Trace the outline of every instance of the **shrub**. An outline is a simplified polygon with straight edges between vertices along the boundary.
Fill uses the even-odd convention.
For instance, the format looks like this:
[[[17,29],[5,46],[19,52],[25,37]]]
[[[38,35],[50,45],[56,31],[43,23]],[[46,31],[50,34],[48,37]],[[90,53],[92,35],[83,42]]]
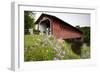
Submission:
[[[49,60],[53,60],[55,55],[55,52],[52,48],[48,47],[40,47],[34,48],[30,47],[32,48],[28,48],[24,55],[25,57],[25,61],[38,61]]]
[[[81,52],[82,42],[77,40],[78,41],[73,41],[71,45],[71,50],[72,48],[73,52],[79,55],[81,55]]]
[[[53,60],[55,56],[55,52],[52,47],[52,46],[49,45],[49,43],[46,43],[45,38],[43,35],[38,35],[30,36],[31,35],[27,36],[26,37],[25,43],[26,41],[27,43],[25,44],[29,45],[25,47],[27,48],[26,51],[24,53],[24,57],[25,59],[23,60],[28,61],[36,61],[49,60]],[[27,38],[27,37],[32,38],[31,41],[32,41],[30,45],[30,41],[29,43],[30,40],[28,39]],[[29,41],[27,41],[27,40],[28,40]],[[28,47],[29,46],[31,47]]]
[[[33,36],[31,35],[25,35],[24,38],[24,48],[27,48],[32,46],[33,44]]]
[[[64,45],[65,43],[65,47],[62,48],[66,51],[64,52],[66,52],[63,59],[66,59],[64,60],[69,59],[80,59],[80,56],[74,53],[71,48],[71,44],[65,42]]]
[[[81,50],[81,57],[82,59],[86,59],[90,58],[90,46],[89,48],[86,44],[86,46],[83,46]]]
[[[26,61],[36,61],[51,60],[58,60],[73,59],[78,59],[81,57],[79,56],[74,53],[73,52],[71,49],[70,44],[67,43],[63,40],[54,38],[52,35],[48,36],[44,35],[25,35],[25,44],[24,59]]]

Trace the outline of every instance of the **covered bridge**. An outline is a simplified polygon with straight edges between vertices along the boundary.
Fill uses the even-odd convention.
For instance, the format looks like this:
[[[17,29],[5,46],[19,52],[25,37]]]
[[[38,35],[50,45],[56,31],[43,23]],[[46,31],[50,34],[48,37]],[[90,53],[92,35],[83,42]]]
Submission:
[[[62,20],[57,17],[52,15],[46,14],[43,13],[43,15],[42,13],[35,23],[36,24],[38,24],[38,30],[42,33],[50,35],[50,34],[57,38],[66,39],[81,39],[82,37],[82,32],[78,29],[74,27],[68,23]]]

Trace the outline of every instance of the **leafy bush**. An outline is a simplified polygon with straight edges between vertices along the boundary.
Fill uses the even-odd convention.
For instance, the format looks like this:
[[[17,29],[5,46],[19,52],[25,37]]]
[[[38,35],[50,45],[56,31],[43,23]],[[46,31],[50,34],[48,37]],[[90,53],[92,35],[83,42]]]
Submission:
[[[83,32],[83,42],[87,44],[87,46],[90,46],[90,27],[79,27],[78,29]]]
[[[31,35],[25,35],[24,38],[24,48],[28,48],[32,46],[34,44],[33,41],[33,36]]]
[[[49,60],[53,60],[54,56],[55,56],[55,52],[52,48],[48,47],[39,47],[35,48],[28,48],[27,51],[26,50],[24,55],[25,57],[25,61],[38,61]]]
[[[90,47],[86,45],[82,47],[81,52],[81,57],[82,59],[86,59],[90,58]]]
[[[25,38],[25,42],[28,42],[26,43],[25,44],[27,49],[25,50],[24,55],[25,61],[36,61],[49,60],[53,60],[53,59],[55,56],[55,52],[49,44],[45,42],[44,38],[45,39],[46,38],[42,35],[36,35],[32,36],[30,35],[26,35]],[[30,38],[30,39],[29,40],[29,38]]]
[[[35,23],[34,25],[35,19],[35,13],[34,13],[31,11],[24,11],[24,25],[25,31],[24,29],[24,34],[30,34],[29,29],[32,28],[34,29],[35,27]]]
[[[70,44],[67,43],[63,40],[54,38],[54,37],[50,35],[51,36],[41,35],[32,35],[34,36],[30,35],[25,35],[25,44],[24,59],[26,61],[36,61],[51,60],[58,60],[73,59],[78,59],[81,57],[79,56],[74,53],[73,52],[70,47]]]
[[[79,55],[81,55],[81,52],[82,42],[78,40],[77,41],[73,41],[71,45],[71,50],[72,48],[73,52]]]

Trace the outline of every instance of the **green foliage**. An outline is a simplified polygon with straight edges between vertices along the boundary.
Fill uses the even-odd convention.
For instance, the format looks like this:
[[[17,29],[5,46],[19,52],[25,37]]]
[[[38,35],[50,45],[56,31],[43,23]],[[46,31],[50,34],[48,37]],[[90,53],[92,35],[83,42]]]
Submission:
[[[32,48],[33,47],[29,48],[28,47],[27,52],[26,50],[24,55],[25,57],[25,61],[38,61],[49,60],[53,60],[53,59],[55,55],[55,51],[50,47],[38,47]]]
[[[25,35],[24,38],[24,47],[27,48],[32,46],[33,44],[33,36],[31,35]]]
[[[90,47],[89,47],[85,45],[85,46],[82,47],[81,52],[81,57],[82,59],[86,59],[90,58]]]
[[[33,29],[33,33],[35,34],[39,34],[40,32],[40,30]]]
[[[76,53],[78,55],[82,54],[81,53],[82,42],[78,40],[76,40],[72,42],[71,47],[71,48],[75,54]]]
[[[51,45],[50,47],[48,43],[44,43],[44,41],[43,41],[45,37],[42,35],[35,35],[33,36],[29,35],[25,35],[26,39],[25,37],[26,40],[24,41],[28,43],[27,44],[26,48],[27,48],[24,53],[25,61],[38,61],[49,60],[53,60],[53,59],[55,56],[55,52],[52,48]],[[28,39],[29,38],[31,39]],[[33,38],[33,39],[32,40],[32,38]],[[30,40],[31,40],[31,41],[30,42]]]
[[[80,29],[83,33],[83,40],[86,44],[87,43],[88,46],[90,46],[90,27],[79,27],[79,31]]]
[[[34,20],[35,14],[31,11],[24,11],[24,24],[25,34],[29,34],[29,33],[28,29],[31,28],[35,29],[34,28],[35,24],[34,23],[35,18]]]
[[[74,59],[78,59],[81,57],[79,56],[74,53],[73,52],[70,47],[70,44],[67,43],[63,40],[57,39],[50,35],[50,36],[43,35],[39,34],[40,35],[25,35],[25,44],[24,47],[25,47],[24,51],[25,49],[24,54],[24,60],[27,61],[37,61],[52,60],[59,60]]]

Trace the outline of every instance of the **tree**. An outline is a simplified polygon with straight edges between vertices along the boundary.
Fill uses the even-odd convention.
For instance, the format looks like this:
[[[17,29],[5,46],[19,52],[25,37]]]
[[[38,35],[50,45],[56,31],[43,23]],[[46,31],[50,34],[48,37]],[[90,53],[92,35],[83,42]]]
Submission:
[[[87,45],[90,45],[90,27],[82,27],[78,28],[78,29],[83,32],[83,40],[86,44],[87,42]]]
[[[79,29],[81,27],[78,25],[75,27]]]
[[[35,19],[35,13],[34,13],[31,11],[24,11],[24,32],[25,34],[29,34],[29,29],[32,28],[34,29],[35,23],[34,25]]]

